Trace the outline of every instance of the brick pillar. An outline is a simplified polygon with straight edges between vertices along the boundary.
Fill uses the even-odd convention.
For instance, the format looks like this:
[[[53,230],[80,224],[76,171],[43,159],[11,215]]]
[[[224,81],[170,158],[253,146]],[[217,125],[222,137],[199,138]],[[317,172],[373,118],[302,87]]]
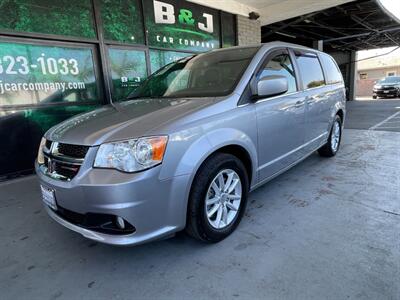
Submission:
[[[261,43],[261,28],[260,21],[258,20],[251,20],[247,17],[239,15],[237,15],[237,24],[238,44],[239,46],[255,44],[257,44]]]

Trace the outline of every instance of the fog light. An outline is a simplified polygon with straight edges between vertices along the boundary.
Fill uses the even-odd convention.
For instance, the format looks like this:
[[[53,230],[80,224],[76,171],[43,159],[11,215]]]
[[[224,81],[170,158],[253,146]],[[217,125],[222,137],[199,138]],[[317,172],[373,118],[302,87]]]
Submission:
[[[117,215],[116,222],[117,226],[121,229],[124,229],[125,227],[125,222],[123,218],[118,216]]]

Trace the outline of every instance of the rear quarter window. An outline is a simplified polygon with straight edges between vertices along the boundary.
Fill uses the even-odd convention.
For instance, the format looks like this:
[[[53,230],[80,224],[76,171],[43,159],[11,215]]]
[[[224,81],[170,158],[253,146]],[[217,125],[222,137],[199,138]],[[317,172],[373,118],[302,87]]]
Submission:
[[[343,81],[342,75],[336,63],[333,59],[333,58],[328,55],[324,54],[321,54],[320,56],[322,64],[326,74],[326,80],[327,84],[331,84],[342,83]]]
[[[325,80],[321,65],[319,61],[318,57],[315,53],[309,52],[305,52],[295,51],[296,60],[300,70],[303,86],[304,89],[308,89],[318,87],[325,85]]]

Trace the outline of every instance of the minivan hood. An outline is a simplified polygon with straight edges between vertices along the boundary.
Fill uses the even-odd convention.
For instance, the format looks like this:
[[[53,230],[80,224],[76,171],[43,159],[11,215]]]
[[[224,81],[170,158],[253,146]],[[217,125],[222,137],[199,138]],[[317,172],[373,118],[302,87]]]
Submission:
[[[162,126],[172,122],[177,119],[200,109],[213,103],[214,98],[176,99],[145,99],[133,100],[105,106],[69,119],[51,128],[45,135],[46,139],[53,141],[57,141],[69,144],[75,144],[93,146],[106,142],[115,141],[139,137],[149,134],[163,134],[167,132],[162,132]],[[157,128],[158,132],[151,132]]]

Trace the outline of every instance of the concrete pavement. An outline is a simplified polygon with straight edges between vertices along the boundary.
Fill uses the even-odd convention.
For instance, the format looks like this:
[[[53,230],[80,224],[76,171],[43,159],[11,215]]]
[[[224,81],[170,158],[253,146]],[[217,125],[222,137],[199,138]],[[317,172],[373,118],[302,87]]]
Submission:
[[[400,99],[381,99],[363,98],[353,101],[349,101],[346,103],[347,113],[345,127],[349,129],[370,129],[382,131],[389,131],[400,132],[400,108]]]
[[[181,234],[174,238],[131,248],[120,248],[94,243],[62,227],[49,219],[42,207],[38,185],[35,176],[0,184],[0,299],[204,299],[208,298],[265,299],[400,299],[400,133],[362,130],[346,130],[342,147],[337,157],[328,160],[315,154],[294,168],[250,194],[247,213],[237,231],[221,243],[209,245],[199,243]]]

